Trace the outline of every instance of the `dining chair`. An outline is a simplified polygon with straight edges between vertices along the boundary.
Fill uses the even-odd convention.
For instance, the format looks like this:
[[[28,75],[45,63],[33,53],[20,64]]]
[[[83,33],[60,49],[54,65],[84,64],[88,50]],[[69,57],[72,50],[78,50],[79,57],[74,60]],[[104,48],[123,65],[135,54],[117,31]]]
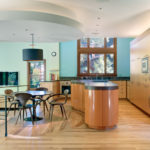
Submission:
[[[41,104],[43,101],[43,111],[45,117],[45,108],[46,108],[48,112],[47,99],[43,97],[46,97],[44,96],[39,96],[35,98],[37,99],[34,101],[36,101],[36,105]],[[40,87],[35,89],[37,90],[35,91],[48,91],[48,89],[44,87]]]
[[[33,106],[32,104],[28,104],[26,103],[30,100],[32,100],[32,95],[27,93],[19,93],[15,94],[15,95],[19,103],[19,108],[18,106],[19,111],[18,118],[17,116],[16,124],[17,124],[19,117],[20,115],[21,117],[21,111],[23,111],[23,121],[24,119],[24,111],[26,111],[26,109],[29,109],[31,117],[32,123],[34,125],[33,117],[31,109]]]
[[[67,119],[67,117],[64,105],[67,103],[68,96],[69,90],[67,89],[63,91],[65,92],[63,93],[50,95],[52,96],[48,97],[53,99],[48,103],[50,104],[50,108],[49,113],[50,121],[52,121],[54,107],[55,106],[57,105],[58,107],[59,105],[62,115],[63,118],[65,114],[65,118]]]
[[[14,117],[16,113],[16,109],[17,109],[19,104],[17,99],[15,99],[13,94],[13,90],[9,89],[6,89],[4,92],[7,97],[7,99],[10,104],[7,115],[8,115],[10,110],[11,110],[14,104]]]

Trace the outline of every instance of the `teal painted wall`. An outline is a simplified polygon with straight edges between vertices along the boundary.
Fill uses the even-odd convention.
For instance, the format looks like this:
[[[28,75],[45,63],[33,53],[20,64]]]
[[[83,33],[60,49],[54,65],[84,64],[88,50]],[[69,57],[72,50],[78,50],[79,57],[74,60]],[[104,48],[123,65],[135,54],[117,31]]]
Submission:
[[[19,84],[22,85],[27,85],[27,62],[23,61],[22,58],[22,49],[31,47],[30,45],[32,44],[28,43],[14,43],[0,42],[0,71],[18,71],[19,73]],[[44,59],[46,59],[46,80],[49,80],[49,73],[51,69],[59,69],[59,43],[37,43],[39,44],[35,44],[35,48],[42,48],[43,50]],[[57,52],[57,56],[56,57],[52,57],[51,54],[52,51],[56,51]]]
[[[130,77],[130,42],[134,39],[132,38],[117,38],[117,76],[120,77]]]
[[[60,45],[60,76],[70,77],[74,77],[77,76],[77,41],[70,41],[66,42],[61,42]]]
[[[64,76],[75,77],[77,76],[77,41],[71,41],[67,42],[64,42],[60,43],[60,76]],[[130,41],[134,39],[132,38],[118,38],[117,41],[117,76],[120,77],[129,77],[130,75]]]

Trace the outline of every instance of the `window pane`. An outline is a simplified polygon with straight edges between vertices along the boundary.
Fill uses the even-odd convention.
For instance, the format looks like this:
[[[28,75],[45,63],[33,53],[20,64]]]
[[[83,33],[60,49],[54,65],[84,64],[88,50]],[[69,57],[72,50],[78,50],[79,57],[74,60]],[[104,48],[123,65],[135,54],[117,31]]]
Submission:
[[[39,85],[40,81],[44,81],[44,72],[45,74],[44,62],[42,61],[38,61],[34,62],[30,62],[30,82],[31,88],[37,88]]]
[[[83,48],[87,48],[88,47],[87,44],[87,38],[84,38],[80,40],[80,47]]]
[[[108,73],[113,74],[114,72],[114,54],[106,54],[106,73]]]
[[[104,38],[90,38],[90,47],[93,48],[104,48]]]
[[[114,38],[106,38],[106,44],[107,48],[114,48]]]
[[[91,54],[89,55],[90,67],[90,73],[104,73],[104,54]]]
[[[37,88],[39,86],[40,76],[31,76],[30,78],[30,82],[31,88]]]
[[[87,73],[87,70],[88,66],[87,68],[88,60],[88,55],[86,54],[80,54],[80,73]]]

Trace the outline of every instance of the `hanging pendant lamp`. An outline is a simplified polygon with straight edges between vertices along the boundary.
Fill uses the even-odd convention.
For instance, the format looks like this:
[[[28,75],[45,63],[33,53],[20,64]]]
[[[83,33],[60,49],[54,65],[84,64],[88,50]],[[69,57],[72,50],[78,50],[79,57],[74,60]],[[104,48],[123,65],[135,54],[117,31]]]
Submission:
[[[34,48],[33,49],[34,45],[34,34],[31,34],[32,38],[32,48],[24,49],[23,50],[23,61],[30,61],[39,60],[43,60],[43,50],[42,49]]]

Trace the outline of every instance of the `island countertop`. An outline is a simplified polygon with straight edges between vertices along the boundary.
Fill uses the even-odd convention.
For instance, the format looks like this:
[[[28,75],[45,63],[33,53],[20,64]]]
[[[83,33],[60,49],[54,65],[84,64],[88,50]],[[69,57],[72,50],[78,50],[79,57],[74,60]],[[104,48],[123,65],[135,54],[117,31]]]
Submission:
[[[112,81],[102,80],[72,80],[71,83],[74,84],[84,84],[85,88],[86,89],[88,89],[91,90],[89,89],[94,90],[109,90],[118,89],[118,85],[114,83],[110,82]]]

